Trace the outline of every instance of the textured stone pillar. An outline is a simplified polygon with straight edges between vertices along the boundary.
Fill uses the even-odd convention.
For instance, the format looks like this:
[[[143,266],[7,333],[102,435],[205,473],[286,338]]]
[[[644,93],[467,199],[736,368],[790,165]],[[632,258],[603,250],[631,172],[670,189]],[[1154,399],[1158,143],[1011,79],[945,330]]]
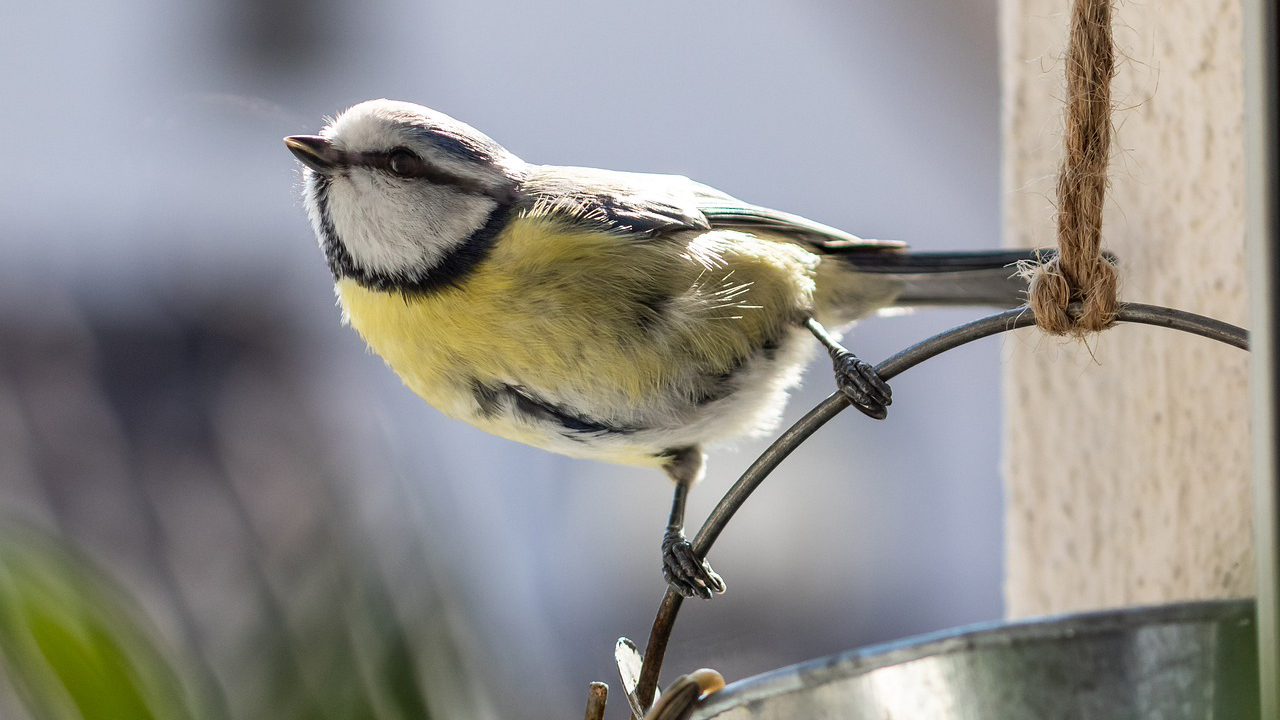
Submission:
[[[1011,617],[1105,607],[1254,594],[1246,353],[1172,330],[1123,325],[1081,344],[1026,330],[1006,337],[1005,426],[1007,611]],[[1118,4],[1114,18],[1119,72],[1113,86],[1115,135],[1103,243],[1121,257],[1121,300],[1174,306],[1244,326],[1247,317],[1244,258],[1242,53],[1238,1],[1153,0]],[[1061,151],[1063,64],[1069,0],[1001,0],[1004,113],[1004,226],[1007,245],[1052,246],[1054,182]]]

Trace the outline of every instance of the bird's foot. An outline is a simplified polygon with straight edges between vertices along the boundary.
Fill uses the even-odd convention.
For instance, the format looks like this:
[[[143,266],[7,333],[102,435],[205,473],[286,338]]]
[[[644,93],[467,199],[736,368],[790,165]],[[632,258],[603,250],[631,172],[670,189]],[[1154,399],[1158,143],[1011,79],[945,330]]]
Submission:
[[[696,596],[709,600],[713,594],[723,593],[726,589],[724,581],[711,567],[707,561],[697,558],[690,543],[681,529],[669,527],[666,531],[662,542],[663,574],[670,586],[686,598]]]
[[[873,419],[884,419],[887,415],[887,406],[892,403],[891,389],[870,364],[856,357],[852,352],[840,349],[832,352],[833,363],[838,387],[854,406]]]

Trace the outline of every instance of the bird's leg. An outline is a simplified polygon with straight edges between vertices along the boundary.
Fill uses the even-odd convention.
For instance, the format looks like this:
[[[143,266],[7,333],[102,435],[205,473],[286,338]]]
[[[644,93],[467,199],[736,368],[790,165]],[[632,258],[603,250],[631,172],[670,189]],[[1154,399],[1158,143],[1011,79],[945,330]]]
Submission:
[[[669,450],[662,455],[668,460],[662,467],[675,483],[675,487],[670,517],[662,542],[663,572],[665,578],[672,588],[686,597],[696,596],[708,599],[715,593],[723,593],[727,587],[721,577],[713,571],[708,562],[697,558],[684,532],[684,515],[689,489],[702,476],[704,459],[701,448],[694,446]]]
[[[884,419],[887,415],[887,407],[892,402],[890,386],[876,373],[874,367],[858,358],[834,339],[816,319],[808,318],[805,323],[806,328],[826,347],[833,361],[837,384],[842,393],[848,398],[853,406],[874,419]]]

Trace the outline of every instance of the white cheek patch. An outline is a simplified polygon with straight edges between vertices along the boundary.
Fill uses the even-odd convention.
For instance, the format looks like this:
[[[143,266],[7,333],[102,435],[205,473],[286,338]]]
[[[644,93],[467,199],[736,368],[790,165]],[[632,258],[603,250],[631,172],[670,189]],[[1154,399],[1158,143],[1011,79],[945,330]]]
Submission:
[[[395,277],[419,277],[427,274],[482,227],[498,203],[491,198],[459,192],[451,188],[423,183],[407,183],[362,172],[353,172],[346,176],[334,178],[330,189],[329,210],[334,228],[358,268],[368,272]]]

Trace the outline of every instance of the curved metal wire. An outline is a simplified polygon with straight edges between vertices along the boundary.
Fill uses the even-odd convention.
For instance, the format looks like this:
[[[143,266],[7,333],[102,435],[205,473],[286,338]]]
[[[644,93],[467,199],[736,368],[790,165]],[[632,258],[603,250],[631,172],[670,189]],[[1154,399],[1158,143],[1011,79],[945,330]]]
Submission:
[[[811,435],[848,406],[846,397],[837,391],[817,405],[773,442],[742,475],[712,511],[692,542],[696,556],[703,559],[729,521],[750,495],[785,458]],[[978,319],[935,335],[888,358],[875,367],[881,377],[887,380],[939,354],[976,340],[1004,332],[1034,325],[1035,319],[1029,308],[1023,306]],[[1151,325],[1184,331],[1248,350],[1248,334],[1244,329],[1218,320],[1176,309],[1128,302],[1120,307],[1117,317],[1119,322]],[[671,632],[683,598],[668,587],[657,613],[646,648],[635,693],[641,705],[647,707],[651,704]]]

